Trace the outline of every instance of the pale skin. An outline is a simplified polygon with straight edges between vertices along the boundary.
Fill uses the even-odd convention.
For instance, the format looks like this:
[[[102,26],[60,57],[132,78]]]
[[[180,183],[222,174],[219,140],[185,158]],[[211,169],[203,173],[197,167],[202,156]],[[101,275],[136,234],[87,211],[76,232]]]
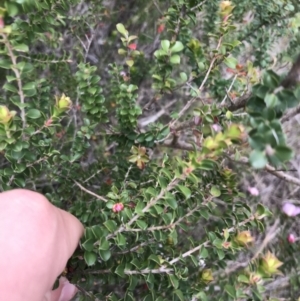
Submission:
[[[69,258],[71,257],[76,248],[83,233],[83,227],[79,220],[69,213],[54,206],[41,194],[27,190],[17,189],[1,193],[0,194],[0,300],[19,301],[68,301],[72,299],[77,292],[76,287],[68,282],[66,278],[60,278],[60,286],[52,292],[52,288],[56,279],[63,271]]]

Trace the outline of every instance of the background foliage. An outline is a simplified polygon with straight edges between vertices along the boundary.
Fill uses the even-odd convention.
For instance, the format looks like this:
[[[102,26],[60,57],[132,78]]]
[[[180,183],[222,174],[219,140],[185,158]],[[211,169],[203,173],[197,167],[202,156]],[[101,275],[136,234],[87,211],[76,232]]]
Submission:
[[[7,0],[0,3],[0,81],[2,88],[0,95],[0,188],[4,190],[20,187],[36,190],[46,195],[52,203],[74,214],[86,227],[85,235],[65,271],[69,279],[79,287],[79,300],[296,300],[299,296],[299,277],[297,237],[291,238],[292,221],[283,216],[269,200],[276,195],[280,205],[287,199],[296,198],[300,182],[295,173],[299,167],[292,158],[298,158],[297,146],[288,147],[287,138],[297,137],[297,128],[289,123],[299,111],[300,87],[278,88],[286,71],[283,67],[294,60],[299,51],[300,4],[295,0],[262,1],[258,0],[236,1],[163,0],[143,1],[59,1]],[[263,197],[269,182],[278,180],[286,182],[285,190],[274,190],[270,198]]]

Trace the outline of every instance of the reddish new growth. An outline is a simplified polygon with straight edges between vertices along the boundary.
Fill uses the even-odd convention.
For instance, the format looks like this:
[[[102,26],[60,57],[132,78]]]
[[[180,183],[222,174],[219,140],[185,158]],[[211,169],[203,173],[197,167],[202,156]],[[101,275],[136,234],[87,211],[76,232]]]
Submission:
[[[52,118],[51,118],[47,120],[44,125],[46,126],[44,127],[49,127],[52,123],[53,122]]]
[[[184,170],[184,174],[187,175],[188,175],[193,172],[194,168],[190,166],[190,167],[185,168]]]

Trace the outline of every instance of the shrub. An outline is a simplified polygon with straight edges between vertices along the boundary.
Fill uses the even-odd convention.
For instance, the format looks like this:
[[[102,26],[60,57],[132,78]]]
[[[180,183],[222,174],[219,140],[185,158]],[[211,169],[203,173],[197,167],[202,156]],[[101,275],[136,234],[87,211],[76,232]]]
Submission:
[[[284,257],[276,256],[276,248],[268,248],[268,239],[258,249],[254,239],[265,230],[266,221],[272,220],[271,213],[265,205],[259,203],[258,192],[250,188],[250,194],[240,189],[242,171],[250,167],[256,170],[264,169],[299,185],[299,180],[276,170],[292,159],[293,151],[287,146],[282,124],[297,113],[300,92],[298,87],[278,88],[283,77],[270,69],[273,65],[271,51],[274,44],[288,35],[290,46],[278,54],[279,60],[296,55],[298,44],[299,4],[291,0],[268,3],[261,1],[208,1],[184,0],[114,3],[102,1],[12,1],[6,0],[1,8],[0,30],[1,40],[0,148],[1,156],[0,184],[2,190],[23,187],[36,190],[46,195],[51,202],[77,216],[86,227],[80,246],[68,263],[67,276],[80,287],[80,300],[253,300],[264,300],[269,295],[267,284],[279,274]],[[250,12],[254,13],[252,19],[245,16]]]

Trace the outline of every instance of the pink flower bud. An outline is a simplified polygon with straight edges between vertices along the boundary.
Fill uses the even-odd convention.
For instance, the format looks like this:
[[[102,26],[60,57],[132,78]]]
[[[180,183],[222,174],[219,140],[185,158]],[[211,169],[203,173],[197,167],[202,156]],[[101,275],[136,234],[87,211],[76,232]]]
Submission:
[[[248,192],[253,196],[258,196],[259,194],[259,190],[255,187],[248,187]]]
[[[218,124],[213,124],[212,127],[215,132],[220,132],[222,129],[222,127]]]
[[[288,242],[292,244],[296,241],[296,239],[294,235],[295,234],[289,234],[287,238]]]
[[[121,203],[117,203],[113,205],[112,209],[114,213],[117,213],[123,210],[124,209],[124,205]]]
[[[195,116],[194,119],[194,123],[196,126],[201,124],[202,122],[202,118],[199,116]]]
[[[299,214],[300,214],[300,207],[298,207],[293,204],[289,203],[285,203],[282,208],[282,211],[288,216],[295,216]]]

